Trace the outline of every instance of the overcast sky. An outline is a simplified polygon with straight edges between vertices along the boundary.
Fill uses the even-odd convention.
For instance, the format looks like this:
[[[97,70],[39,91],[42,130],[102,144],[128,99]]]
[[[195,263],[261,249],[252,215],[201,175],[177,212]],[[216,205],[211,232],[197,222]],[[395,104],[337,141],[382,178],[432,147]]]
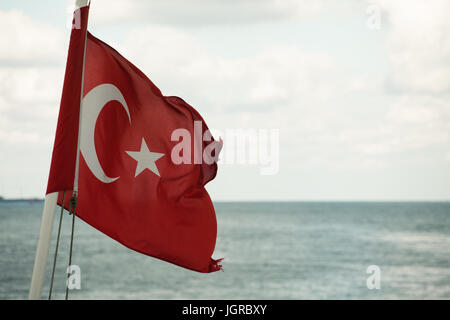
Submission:
[[[114,47],[149,76],[165,95],[178,95],[197,108],[212,129],[279,129],[280,162],[278,175],[261,175],[259,165],[221,165],[217,178],[206,187],[215,200],[450,200],[450,2],[446,0],[383,1],[329,0],[308,1],[304,0],[148,0],[92,0],[89,27],[92,33]],[[63,81],[69,34],[69,1],[0,0],[0,195],[7,197],[42,197],[45,191]],[[375,23],[379,9],[380,24]]]

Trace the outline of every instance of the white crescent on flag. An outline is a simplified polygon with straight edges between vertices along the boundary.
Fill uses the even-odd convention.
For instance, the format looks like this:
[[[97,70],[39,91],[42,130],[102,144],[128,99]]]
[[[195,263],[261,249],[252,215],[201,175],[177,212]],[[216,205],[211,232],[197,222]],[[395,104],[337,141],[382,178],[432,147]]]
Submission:
[[[118,179],[119,177],[112,178],[106,175],[99,161],[96,150],[94,137],[96,124],[99,115],[105,105],[111,101],[119,101],[127,113],[130,124],[132,123],[128,106],[122,94],[118,88],[111,84],[102,84],[90,90],[83,100],[81,114],[80,150],[85,160],[87,165],[96,178],[105,183],[111,183]]]

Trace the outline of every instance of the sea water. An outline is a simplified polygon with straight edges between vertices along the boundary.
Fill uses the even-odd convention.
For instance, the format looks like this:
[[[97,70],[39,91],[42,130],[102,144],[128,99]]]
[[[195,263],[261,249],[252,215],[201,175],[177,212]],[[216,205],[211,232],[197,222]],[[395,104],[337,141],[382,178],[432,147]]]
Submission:
[[[450,203],[425,203],[279,202],[215,203],[218,225],[218,236],[214,258],[226,257],[223,262],[224,272],[201,274],[134,252],[99,232],[80,220],[76,219],[73,263],[80,267],[81,290],[70,290],[70,299],[450,299]],[[0,201],[0,299],[27,299],[43,205],[43,201]],[[53,292],[53,299],[64,299],[72,218],[65,213]],[[59,216],[57,211],[55,221],[42,298],[47,298]],[[375,275],[379,281],[379,287],[370,286]],[[377,274],[371,272],[368,266],[376,266]]]

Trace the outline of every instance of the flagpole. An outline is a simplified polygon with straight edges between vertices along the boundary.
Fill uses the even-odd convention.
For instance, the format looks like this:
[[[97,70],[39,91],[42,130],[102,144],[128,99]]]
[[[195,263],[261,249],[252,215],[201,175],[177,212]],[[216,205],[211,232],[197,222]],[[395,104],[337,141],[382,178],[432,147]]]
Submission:
[[[69,213],[73,213],[72,222],[71,239],[70,244],[69,263],[67,271],[71,269],[72,257],[73,243],[74,231],[74,227],[76,214],[76,210],[78,198],[78,188],[79,172],[80,144],[82,123],[83,101],[84,82],[85,62],[86,58],[87,36],[87,25],[86,27],[86,32],[84,36],[84,49],[83,54],[82,75],[81,79],[80,102],[79,117],[77,146],[74,178],[72,198],[70,202],[70,209]],[[76,4],[79,8],[90,5],[90,0],[76,0]],[[69,290],[68,282],[67,280],[66,289],[65,300],[68,300]],[[69,281],[70,274],[68,272],[67,276]],[[86,20],[86,24],[88,23]]]
[[[40,299],[42,292],[43,283],[45,275],[45,270],[49,251],[55,211],[57,203],[58,193],[56,192],[46,195],[44,205],[37,248],[29,294],[29,299],[32,300]]]
[[[87,36],[87,27],[86,30],[84,48],[83,55],[82,74],[81,81],[80,104],[79,121],[78,130],[78,134],[77,147],[76,156],[75,169],[73,189],[73,198],[75,202],[78,195],[78,189],[79,167],[80,148],[81,130],[82,112],[83,100],[84,82],[85,60],[86,56]],[[81,8],[90,4],[90,0],[76,0],[76,5]],[[76,206],[76,201],[75,204]]]
[[[41,298],[47,260],[49,252],[54,218],[57,202],[58,192],[46,194],[43,212],[35,260],[29,294],[29,300],[36,300]],[[77,152],[76,159],[76,166],[74,184],[73,197],[76,198],[78,191],[78,180],[79,144],[80,134],[78,134]],[[86,31],[85,40],[85,46],[83,56],[83,64],[81,89],[80,104],[80,122],[81,120],[81,111],[83,90],[84,74],[84,68],[86,45],[86,37],[87,33]],[[75,0],[75,10],[89,5],[90,0]],[[81,121],[78,126],[81,127]]]

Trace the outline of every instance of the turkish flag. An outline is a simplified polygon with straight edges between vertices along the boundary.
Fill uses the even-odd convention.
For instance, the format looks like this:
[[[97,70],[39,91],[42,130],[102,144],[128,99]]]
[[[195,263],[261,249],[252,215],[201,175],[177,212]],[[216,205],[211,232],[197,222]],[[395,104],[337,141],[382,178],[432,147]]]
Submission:
[[[215,177],[217,170],[216,161],[223,144],[213,139],[204,120],[196,110],[180,98],[163,96],[161,92],[143,73],[111,47],[88,33],[86,37],[82,37],[84,27],[72,31],[68,60],[47,193],[60,192],[58,204],[62,204],[62,191],[73,190],[76,167],[75,160],[77,144],[76,137],[80,148],[78,178],[78,200],[76,215],[92,226],[131,249],[198,272],[212,272],[220,269],[219,261],[211,258],[216,243],[217,225],[213,204],[204,186]],[[81,78],[77,68],[82,60],[79,54],[86,40],[81,114],[79,103],[81,90],[77,95],[75,84]],[[81,21],[86,18],[89,7],[80,8]],[[70,196],[66,196],[64,206],[69,209]]]

